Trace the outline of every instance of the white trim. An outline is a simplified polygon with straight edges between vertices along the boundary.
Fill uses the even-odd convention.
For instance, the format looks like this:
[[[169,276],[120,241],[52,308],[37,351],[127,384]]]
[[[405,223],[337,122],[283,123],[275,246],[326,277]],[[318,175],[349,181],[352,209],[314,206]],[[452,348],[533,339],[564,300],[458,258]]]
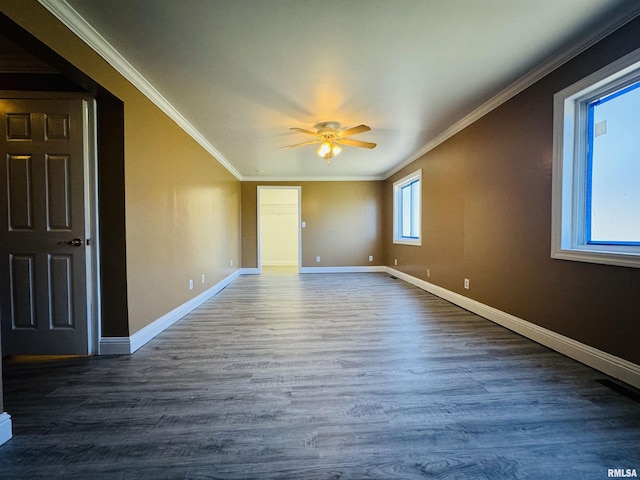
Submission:
[[[103,337],[100,339],[99,354],[102,355],[121,355],[128,354],[132,353],[131,348],[131,343],[129,337]]]
[[[99,244],[99,214],[97,148],[97,120],[96,113],[97,109],[95,99],[87,97],[82,99],[83,109],[83,141],[84,163],[85,221],[85,234],[86,244],[85,248],[86,304],[88,333],[88,350],[91,355],[99,352],[99,343],[102,322],[101,317],[100,253]]]
[[[489,306],[392,268],[386,266],[385,271],[389,274],[407,282],[517,333],[606,374],[640,389],[640,366],[552,331]]]
[[[153,85],[149,82],[72,7],[64,0],[38,0],[44,7],[124,77],[128,80],[159,108],[172,119],[188,134],[233,175],[239,180],[242,180],[242,176],[239,172],[176,108],[157,91]]]
[[[12,438],[12,425],[11,416],[7,413],[3,411],[0,415],[0,445],[5,443]]]
[[[240,274],[243,275],[256,275],[261,273],[260,269],[258,268],[244,268],[240,269]]]
[[[151,340],[189,313],[214,296],[233,281],[240,276],[240,269],[236,271],[209,289],[154,321],[129,337],[109,337],[101,338],[100,343],[100,355],[127,354],[132,354]]]
[[[271,260],[267,261],[263,261],[262,264],[263,267],[277,267],[281,266],[296,267],[299,265],[299,262],[295,260]]]
[[[345,181],[381,181],[387,178],[385,175],[371,175],[369,176],[346,176],[324,177],[303,176],[287,177],[286,176],[280,177],[258,176],[244,176],[240,179],[243,181],[252,182],[303,182],[307,181],[320,182]]]
[[[386,271],[386,267],[382,266],[336,266],[332,267],[301,267],[299,273],[309,273],[313,274],[322,273],[377,273]]]

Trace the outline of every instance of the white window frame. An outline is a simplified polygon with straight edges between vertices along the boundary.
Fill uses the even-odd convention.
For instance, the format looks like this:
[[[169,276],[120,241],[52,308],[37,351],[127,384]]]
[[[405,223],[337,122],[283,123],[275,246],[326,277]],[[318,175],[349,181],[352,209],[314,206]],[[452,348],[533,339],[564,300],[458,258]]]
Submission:
[[[393,183],[393,219],[394,223],[393,230],[393,243],[398,244],[418,246],[422,245],[422,181],[422,169],[420,169]],[[419,181],[418,198],[417,202],[418,228],[419,233],[417,238],[405,237],[402,236],[402,207],[401,194],[404,187],[416,181]]]
[[[613,63],[554,95],[554,123],[552,189],[552,220],[551,257],[557,259],[640,268],[640,246],[632,245],[601,244],[597,245],[586,243],[586,209],[587,117],[586,105],[596,97],[605,95],[620,88],[624,85],[640,80],[640,48]]]

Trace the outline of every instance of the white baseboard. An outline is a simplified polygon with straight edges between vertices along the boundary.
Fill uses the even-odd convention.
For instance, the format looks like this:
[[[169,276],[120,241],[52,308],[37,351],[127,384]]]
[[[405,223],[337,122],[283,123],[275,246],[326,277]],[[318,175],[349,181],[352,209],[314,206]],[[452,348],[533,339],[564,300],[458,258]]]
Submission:
[[[119,355],[128,354],[132,353],[131,346],[130,337],[101,337],[99,344],[99,355]]]
[[[240,268],[241,275],[256,275],[261,273],[261,270],[258,268],[242,268],[241,270]]]
[[[386,272],[386,267],[382,266],[336,266],[332,267],[299,267],[299,273],[368,273],[373,272],[375,273]],[[261,268],[241,268],[241,274],[244,275],[262,274]]]
[[[241,275],[240,269],[236,271],[209,289],[149,324],[129,337],[105,337],[100,339],[100,355],[127,354],[131,354],[143,346],[152,339],[208,300]]]
[[[263,260],[262,265],[263,267],[268,266],[278,267],[281,266],[298,266],[298,261],[296,260],[287,260],[283,261],[275,260]]]
[[[337,266],[335,267],[300,267],[300,273],[372,273],[386,272],[386,267],[382,266]]]
[[[569,357],[635,387],[640,389],[640,366],[623,359],[587,345],[484,304],[389,267],[385,267],[386,273],[401,279],[463,308]]]
[[[12,438],[12,424],[11,417],[7,412],[2,412],[0,415],[0,446]]]

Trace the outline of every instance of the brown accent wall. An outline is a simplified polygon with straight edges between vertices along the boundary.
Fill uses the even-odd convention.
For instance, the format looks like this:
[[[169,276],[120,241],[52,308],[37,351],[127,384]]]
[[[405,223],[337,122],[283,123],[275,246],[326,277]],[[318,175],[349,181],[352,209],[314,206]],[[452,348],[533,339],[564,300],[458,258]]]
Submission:
[[[553,129],[553,94],[640,46],[640,19],[637,19],[527,89],[388,179],[385,184],[385,229],[386,263],[391,266],[397,257],[399,270],[632,362],[640,364],[640,295],[640,269],[550,259],[551,227],[551,185]],[[419,168],[423,168],[423,246],[417,247],[392,244],[392,182]],[[463,290],[463,278],[470,278],[470,290]]]
[[[130,335],[199,294],[232,273],[230,259],[238,266],[240,256],[240,182],[138,90],[58,21],[35,0],[12,1],[0,0],[0,11],[56,53],[64,62],[49,62],[86,90],[96,94],[103,100],[98,106],[99,181],[101,208],[110,211],[111,217],[101,218],[102,236],[102,267],[108,271],[114,265],[111,276],[102,275],[103,289],[112,294],[119,306],[109,312],[115,325],[103,321],[103,335]],[[65,71],[58,63],[70,64],[78,75]],[[117,319],[118,313],[126,318],[124,327]],[[189,279],[194,279],[194,290],[188,290]],[[39,46],[23,45],[33,52]],[[105,192],[111,193],[114,199],[105,198]],[[207,281],[200,282],[202,273]]]
[[[258,267],[257,250],[257,186],[301,186],[301,211],[302,221],[306,222],[306,228],[302,229],[302,267],[364,266],[383,265],[382,240],[382,201],[383,181],[315,182],[242,182],[242,265],[245,269]],[[321,256],[321,262],[316,264],[315,257]],[[374,261],[368,262],[369,255],[373,255]]]

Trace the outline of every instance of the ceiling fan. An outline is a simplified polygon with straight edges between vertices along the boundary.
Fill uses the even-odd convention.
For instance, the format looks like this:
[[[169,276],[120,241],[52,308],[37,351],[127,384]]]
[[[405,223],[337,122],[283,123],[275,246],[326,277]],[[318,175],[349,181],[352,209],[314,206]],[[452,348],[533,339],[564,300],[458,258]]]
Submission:
[[[292,130],[316,137],[309,141],[282,147],[279,149],[287,149],[302,146],[316,144],[321,144],[317,152],[319,156],[326,160],[329,165],[331,158],[339,154],[342,150],[342,146],[351,146],[372,149],[376,147],[376,143],[353,140],[346,137],[366,132],[372,129],[368,126],[363,124],[352,128],[341,129],[339,122],[320,122],[313,127],[317,129],[317,132],[299,128],[289,128]]]

